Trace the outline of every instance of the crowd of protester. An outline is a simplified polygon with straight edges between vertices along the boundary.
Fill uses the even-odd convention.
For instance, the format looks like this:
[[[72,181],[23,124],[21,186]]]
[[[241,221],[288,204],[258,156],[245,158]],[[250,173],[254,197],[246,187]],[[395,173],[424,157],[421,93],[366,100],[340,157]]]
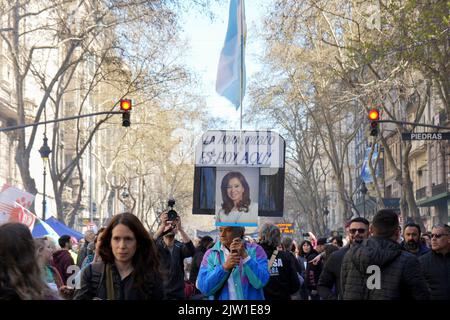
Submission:
[[[431,231],[422,233],[420,226],[411,222],[401,227],[396,212],[386,209],[378,211],[371,222],[359,216],[346,223],[345,238],[335,233],[311,241],[307,239],[298,240],[282,236],[280,229],[270,222],[260,226],[258,239],[247,239],[244,227],[219,227],[219,237],[216,242],[209,235],[192,241],[184,230],[180,216],[169,222],[167,213],[163,213],[158,230],[152,236],[137,217],[129,212],[115,215],[107,226],[95,232],[88,230],[75,253],[71,237],[64,235],[60,237],[57,244],[49,237],[34,239],[26,226],[19,223],[6,223],[0,227],[0,300],[28,299],[63,300],[245,300],[388,300],[407,299],[426,300],[430,299],[450,300],[450,227],[444,223],[434,226]]]

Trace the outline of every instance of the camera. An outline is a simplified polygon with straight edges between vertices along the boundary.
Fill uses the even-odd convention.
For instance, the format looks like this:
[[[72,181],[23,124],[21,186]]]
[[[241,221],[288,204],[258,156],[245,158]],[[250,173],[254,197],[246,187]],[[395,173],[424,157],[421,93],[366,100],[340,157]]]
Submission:
[[[173,199],[169,199],[168,201],[168,205],[171,209],[169,210],[167,214],[168,218],[168,221],[173,221],[177,219],[178,215],[176,211],[173,208],[175,204],[175,200]]]

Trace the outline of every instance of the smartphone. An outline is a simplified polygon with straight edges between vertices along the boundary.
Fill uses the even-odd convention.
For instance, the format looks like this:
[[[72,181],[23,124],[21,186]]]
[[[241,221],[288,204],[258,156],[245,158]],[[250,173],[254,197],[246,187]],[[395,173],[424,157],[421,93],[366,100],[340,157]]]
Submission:
[[[241,240],[242,243],[243,239],[243,235],[240,229],[241,228],[234,228],[233,227],[232,232],[233,239],[238,238],[242,239]],[[234,253],[238,254],[238,250],[231,250],[232,255]]]

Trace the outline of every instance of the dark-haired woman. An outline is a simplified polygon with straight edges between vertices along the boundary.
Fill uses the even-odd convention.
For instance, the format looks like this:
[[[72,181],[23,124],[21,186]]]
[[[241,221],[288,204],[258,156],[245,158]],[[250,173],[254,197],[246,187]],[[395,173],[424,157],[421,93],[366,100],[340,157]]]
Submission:
[[[203,257],[206,251],[214,245],[214,239],[209,236],[205,236],[201,238],[197,247],[196,246],[194,257],[193,255],[191,267],[189,274],[189,281],[195,285],[198,275]],[[194,291],[194,295],[193,299],[198,300],[204,298],[199,289],[195,287]]]
[[[59,298],[47,285],[42,277],[41,269],[36,258],[36,247],[29,228],[23,224],[19,223],[7,223],[0,226],[0,300],[53,300]]]
[[[76,290],[74,299],[78,300],[87,299],[118,300],[160,300],[164,298],[163,282],[155,243],[137,217],[130,213],[123,213],[114,216],[106,229],[104,230],[99,248],[99,254],[102,261],[92,263],[82,271],[80,289]]]
[[[299,249],[299,254],[298,259],[300,263],[302,272],[302,276],[305,281],[301,289],[300,293],[303,300],[307,300],[310,298],[315,301],[318,297],[317,288],[317,284],[320,274],[320,268],[322,267],[315,266],[310,263],[309,262],[315,258],[319,253],[312,247],[312,242],[305,240],[300,243]]]
[[[218,220],[217,222],[236,223],[256,223],[258,214],[257,206],[257,202],[251,202],[250,195],[250,189],[248,183],[243,175],[240,172],[234,171],[226,174],[222,180],[221,187],[222,198],[223,202],[219,211]]]

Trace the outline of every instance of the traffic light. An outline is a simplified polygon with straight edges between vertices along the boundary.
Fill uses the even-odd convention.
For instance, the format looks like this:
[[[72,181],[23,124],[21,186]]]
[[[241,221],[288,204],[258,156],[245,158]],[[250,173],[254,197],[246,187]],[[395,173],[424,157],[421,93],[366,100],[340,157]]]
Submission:
[[[121,99],[120,102],[120,109],[123,111],[130,111],[132,108],[132,103],[130,99]]]
[[[368,115],[370,123],[370,135],[373,136],[378,136],[379,132],[379,122],[378,122],[380,119],[379,110],[377,109],[371,109]]]
[[[123,111],[122,116],[122,126],[127,127],[129,127],[131,123],[130,120],[130,111],[132,108],[132,103],[130,99],[124,99],[120,100],[120,109]]]

